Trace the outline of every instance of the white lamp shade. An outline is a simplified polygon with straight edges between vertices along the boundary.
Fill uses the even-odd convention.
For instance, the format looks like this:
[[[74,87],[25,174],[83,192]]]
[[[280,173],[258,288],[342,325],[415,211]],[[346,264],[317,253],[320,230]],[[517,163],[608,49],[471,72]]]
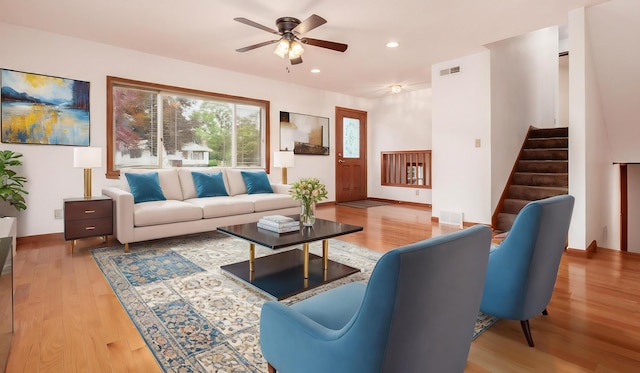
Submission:
[[[274,166],[277,167],[287,168],[295,166],[294,165],[294,153],[291,151],[280,151],[274,153]]]
[[[102,149],[98,147],[84,147],[80,148],[74,148],[74,167],[79,168],[93,168],[102,166]]]

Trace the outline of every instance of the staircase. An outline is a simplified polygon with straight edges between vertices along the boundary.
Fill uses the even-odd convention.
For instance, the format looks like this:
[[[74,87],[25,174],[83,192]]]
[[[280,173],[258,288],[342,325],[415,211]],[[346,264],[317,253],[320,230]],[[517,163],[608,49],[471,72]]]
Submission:
[[[504,232],[509,231],[517,214],[528,202],[568,193],[568,128],[549,128],[539,129],[531,127],[529,131],[513,170],[492,219],[494,230]]]

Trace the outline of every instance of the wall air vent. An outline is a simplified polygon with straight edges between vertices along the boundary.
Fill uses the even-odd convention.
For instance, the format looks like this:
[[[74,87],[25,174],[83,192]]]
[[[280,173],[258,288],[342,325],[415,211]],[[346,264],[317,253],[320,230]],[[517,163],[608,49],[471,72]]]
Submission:
[[[453,67],[440,70],[440,76],[443,76],[451,74],[459,73],[460,71],[460,66],[455,66]]]
[[[440,211],[439,222],[441,224],[455,225],[463,229],[464,218],[464,214],[462,212],[448,211]]]

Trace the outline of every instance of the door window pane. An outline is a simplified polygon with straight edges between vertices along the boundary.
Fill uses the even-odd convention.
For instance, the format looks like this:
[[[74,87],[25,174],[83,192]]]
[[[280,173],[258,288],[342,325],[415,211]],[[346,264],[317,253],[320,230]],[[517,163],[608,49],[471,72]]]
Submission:
[[[360,158],[360,122],[358,119],[350,118],[343,118],[343,158]]]

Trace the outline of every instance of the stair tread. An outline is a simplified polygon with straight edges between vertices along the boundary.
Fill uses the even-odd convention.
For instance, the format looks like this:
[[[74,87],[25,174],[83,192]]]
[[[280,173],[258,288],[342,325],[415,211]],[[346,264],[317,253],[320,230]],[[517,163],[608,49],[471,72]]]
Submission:
[[[541,172],[537,172],[519,171],[515,171],[514,174],[533,175],[568,175],[568,173],[555,172],[553,173]]]
[[[514,186],[520,188],[525,188],[544,189],[561,189],[565,190],[569,189],[567,187],[557,186],[545,186],[529,185],[525,185],[514,184],[510,185],[513,187]]]

